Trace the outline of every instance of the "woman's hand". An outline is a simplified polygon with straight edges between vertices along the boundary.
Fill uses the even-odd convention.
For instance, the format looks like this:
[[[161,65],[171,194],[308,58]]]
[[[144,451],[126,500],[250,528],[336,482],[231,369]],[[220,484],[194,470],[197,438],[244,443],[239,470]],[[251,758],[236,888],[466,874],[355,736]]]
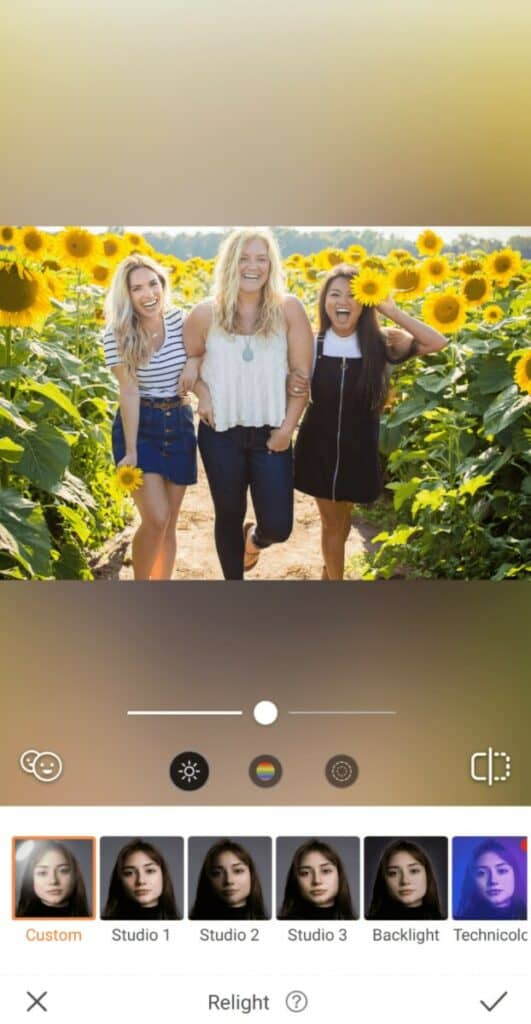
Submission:
[[[178,394],[184,397],[188,392],[193,390],[197,381],[198,377],[200,359],[197,357],[189,357],[183,368],[179,381]]]
[[[287,428],[281,425],[280,427],[272,429],[266,444],[267,447],[270,452],[281,452],[287,450],[289,447],[291,442],[292,432]]]
[[[399,308],[393,299],[387,298],[389,299],[384,300],[376,306],[377,311],[391,319],[395,320],[395,313],[399,312]]]
[[[308,397],[310,390],[310,377],[299,370],[295,369],[288,374],[287,381],[287,394],[296,397]]]
[[[117,464],[117,469],[124,466],[137,467],[137,449],[132,449],[134,450],[127,451],[122,459]]]
[[[199,419],[212,428],[215,429],[215,423],[212,400],[208,388],[203,387],[200,392],[197,410]]]

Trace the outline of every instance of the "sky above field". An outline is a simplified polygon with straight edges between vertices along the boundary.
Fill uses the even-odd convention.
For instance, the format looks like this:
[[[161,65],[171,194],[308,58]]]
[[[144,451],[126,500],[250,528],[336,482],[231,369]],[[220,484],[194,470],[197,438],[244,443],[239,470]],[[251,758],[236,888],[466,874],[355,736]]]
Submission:
[[[464,233],[483,238],[496,238],[503,242],[515,235],[531,235],[531,227],[509,226],[441,226],[424,225],[420,226],[378,226],[374,225],[364,226],[337,225],[327,226],[302,226],[292,225],[297,230],[302,232],[344,230],[360,231],[371,230],[387,235],[398,235],[414,242],[418,236],[427,226],[431,227],[448,242]],[[150,226],[125,226],[124,230],[142,233],[151,232],[164,232],[171,235],[181,233],[204,233],[228,230],[226,226],[219,225],[213,226],[164,226],[160,225]],[[90,226],[91,230],[98,233],[108,229],[104,226]],[[61,228],[46,226],[47,230],[52,231],[61,230]]]

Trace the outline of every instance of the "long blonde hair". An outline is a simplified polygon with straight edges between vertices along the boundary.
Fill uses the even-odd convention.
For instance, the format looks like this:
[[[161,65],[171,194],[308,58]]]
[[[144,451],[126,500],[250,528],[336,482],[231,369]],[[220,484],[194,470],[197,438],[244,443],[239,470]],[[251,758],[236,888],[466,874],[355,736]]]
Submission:
[[[111,326],[116,341],[118,352],[130,376],[136,380],[136,369],[147,364],[151,356],[150,337],[143,328],[133,308],[129,288],[129,277],[134,270],[145,267],[153,271],[157,276],[161,284],[163,295],[163,309],[165,313],[170,304],[171,292],[168,272],[150,257],[142,254],[131,254],[118,264],[105,300],[104,308],[107,325]]]
[[[214,315],[215,323],[228,333],[236,333],[238,314],[238,295],[240,284],[239,261],[245,246],[248,242],[258,239],[265,243],[270,263],[270,268],[268,278],[262,290],[262,295],[254,332],[265,336],[276,333],[283,324],[282,305],[285,294],[281,258],[278,244],[269,228],[235,228],[221,243],[216,262],[213,289]]]

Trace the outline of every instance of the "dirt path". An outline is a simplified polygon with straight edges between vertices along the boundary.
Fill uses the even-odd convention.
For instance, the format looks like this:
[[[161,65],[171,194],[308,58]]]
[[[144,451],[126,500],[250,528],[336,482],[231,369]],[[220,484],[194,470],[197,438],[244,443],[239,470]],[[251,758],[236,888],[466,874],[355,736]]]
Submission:
[[[177,535],[178,549],[174,579],[214,580],[223,579],[214,544],[214,519],[212,502],[202,464],[199,458],[199,483],[187,490],[179,518]],[[321,578],[322,562],[320,552],[320,520],[314,500],[295,491],[295,517],[293,533],[287,543],[275,545],[263,553],[256,567],[245,576],[249,580],[284,579],[300,580]],[[133,580],[130,546],[137,522],[136,518],[124,531],[109,541],[92,562],[95,579]],[[347,544],[347,559],[354,558],[354,567],[348,578],[359,578],[359,567],[372,537],[378,532],[375,527],[362,521],[353,524]]]

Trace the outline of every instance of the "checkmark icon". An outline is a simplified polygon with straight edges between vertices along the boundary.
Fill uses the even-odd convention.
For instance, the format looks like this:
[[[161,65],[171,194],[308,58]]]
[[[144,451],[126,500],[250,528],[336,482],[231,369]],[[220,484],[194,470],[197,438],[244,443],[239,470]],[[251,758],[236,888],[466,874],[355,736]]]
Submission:
[[[481,1004],[488,1012],[492,1012],[508,994],[506,990],[493,1004],[489,1005],[484,1001],[480,1000]]]

